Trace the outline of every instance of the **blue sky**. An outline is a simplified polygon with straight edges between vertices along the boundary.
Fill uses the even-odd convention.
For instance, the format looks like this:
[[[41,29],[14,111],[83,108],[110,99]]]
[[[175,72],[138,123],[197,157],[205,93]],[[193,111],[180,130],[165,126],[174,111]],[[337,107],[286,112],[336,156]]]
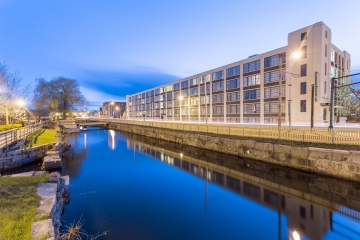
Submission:
[[[352,69],[360,71],[359,25],[360,19],[358,12],[360,8],[360,1],[356,0],[335,1],[331,0],[273,1],[257,0],[243,1],[184,0],[180,1],[140,0],[126,1],[116,0],[88,1],[55,0],[51,1],[39,0],[30,1],[10,0],[0,0],[0,61],[4,62],[14,70],[19,70],[25,82],[31,82],[35,87],[35,78],[43,77],[49,80],[54,77],[61,76],[77,79],[85,96],[93,107],[104,101],[125,99],[125,95],[132,93],[246,58],[251,55],[264,52],[287,45],[287,33],[323,20],[333,30],[333,43],[341,49],[349,52],[352,57]]]

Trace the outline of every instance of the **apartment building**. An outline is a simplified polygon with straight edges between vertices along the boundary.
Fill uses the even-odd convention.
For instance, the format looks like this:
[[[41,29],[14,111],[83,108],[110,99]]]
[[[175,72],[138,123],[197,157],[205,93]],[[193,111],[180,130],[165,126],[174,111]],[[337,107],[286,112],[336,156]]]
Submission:
[[[350,74],[351,64],[350,54],[337,48],[331,41],[332,34],[331,29],[322,22],[297,30],[288,34],[288,45],[262,54],[257,54],[236,62],[191,76],[160,86],[127,96],[127,117],[130,118],[175,121],[196,121],[250,123],[278,123],[278,108],[280,100],[282,122],[294,124],[310,124],[312,103],[314,107],[314,124],[327,124],[330,117],[329,109],[330,97],[331,77],[345,76]],[[340,84],[350,80],[345,78],[335,84]],[[312,85],[314,85],[314,100],[312,101]]]

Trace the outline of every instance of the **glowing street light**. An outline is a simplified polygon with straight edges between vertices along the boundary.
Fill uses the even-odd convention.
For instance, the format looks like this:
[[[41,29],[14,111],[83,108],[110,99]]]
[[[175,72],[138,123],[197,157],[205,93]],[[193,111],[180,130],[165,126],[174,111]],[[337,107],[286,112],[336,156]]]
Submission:
[[[21,107],[24,107],[26,105],[26,101],[19,99],[16,104]]]

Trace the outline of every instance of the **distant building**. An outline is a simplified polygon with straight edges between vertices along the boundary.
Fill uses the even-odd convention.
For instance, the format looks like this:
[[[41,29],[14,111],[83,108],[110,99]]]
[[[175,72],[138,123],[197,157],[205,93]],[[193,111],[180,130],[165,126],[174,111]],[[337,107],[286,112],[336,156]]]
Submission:
[[[281,78],[281,121],[287,123],[291,121],[298,124],[309,124],[311,117],[312,93],[312,85],[314,85],[314,121],[318,124],[329,122],[329,112],[331,77],[342,77],[350,74],[351,68],[351,59],[349,53],[341,50],[332,43],[332,30],[322,22],[309,26],[287,34],[287,45],[283,47],[260,54],[253,55],[248,58],[223,66],[187,77],[173,82],[133,94],[127,95],[127,118],[142,119],[140,118],[174,121],[200,121],[254,123],[264,124],[271,123],[277,123],[278,119],[279,93],[279,78]],[[335,95],[335,105],[342,105],[340,96],[338,91]],[[349,77],[336,81],[336,84],[348,84]],[[341,115],[341,108],[335,108],[335,116]],[[243,48],[247,46],[234,46],[234,48]]]
[[[122,118],[126,110],[126,102],[118,102],[112,101],[110,102],[104,102],[101,108],[102,109],[101,114],[102,116],[107,117]]]

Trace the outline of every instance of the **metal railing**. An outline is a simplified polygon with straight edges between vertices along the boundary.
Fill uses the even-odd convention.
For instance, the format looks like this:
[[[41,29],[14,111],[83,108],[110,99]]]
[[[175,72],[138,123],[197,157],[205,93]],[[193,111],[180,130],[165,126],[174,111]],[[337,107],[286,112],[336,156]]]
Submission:
[[[20,128],[6,131],[0,132],[0,152],[9,150],[17,141],[25,138],[30,134],[34,132],[39,129],[44,127],[44,123],[36,123],[38,124],[33,124]]]
[[[160,122],[114,119],[107,119],[106,122],[115,123],[120,123],[144,126],[148,126],[169,129],[209,133],[247,137],[276,139],[303,142],[323,143],[332,144],[360,145],[360,128],[339,128],[335,129],[319,128],[313,128],[315,129],[300,127],[302,128],[291,127],[293,128],[286,127],[279,129],[275,126],[248,126],[244,125],[238,126],[222,124],[223,125],[215,124],[197,124],[173,122]],[[105,119],[90,119],[88,120],[103,121]]]

